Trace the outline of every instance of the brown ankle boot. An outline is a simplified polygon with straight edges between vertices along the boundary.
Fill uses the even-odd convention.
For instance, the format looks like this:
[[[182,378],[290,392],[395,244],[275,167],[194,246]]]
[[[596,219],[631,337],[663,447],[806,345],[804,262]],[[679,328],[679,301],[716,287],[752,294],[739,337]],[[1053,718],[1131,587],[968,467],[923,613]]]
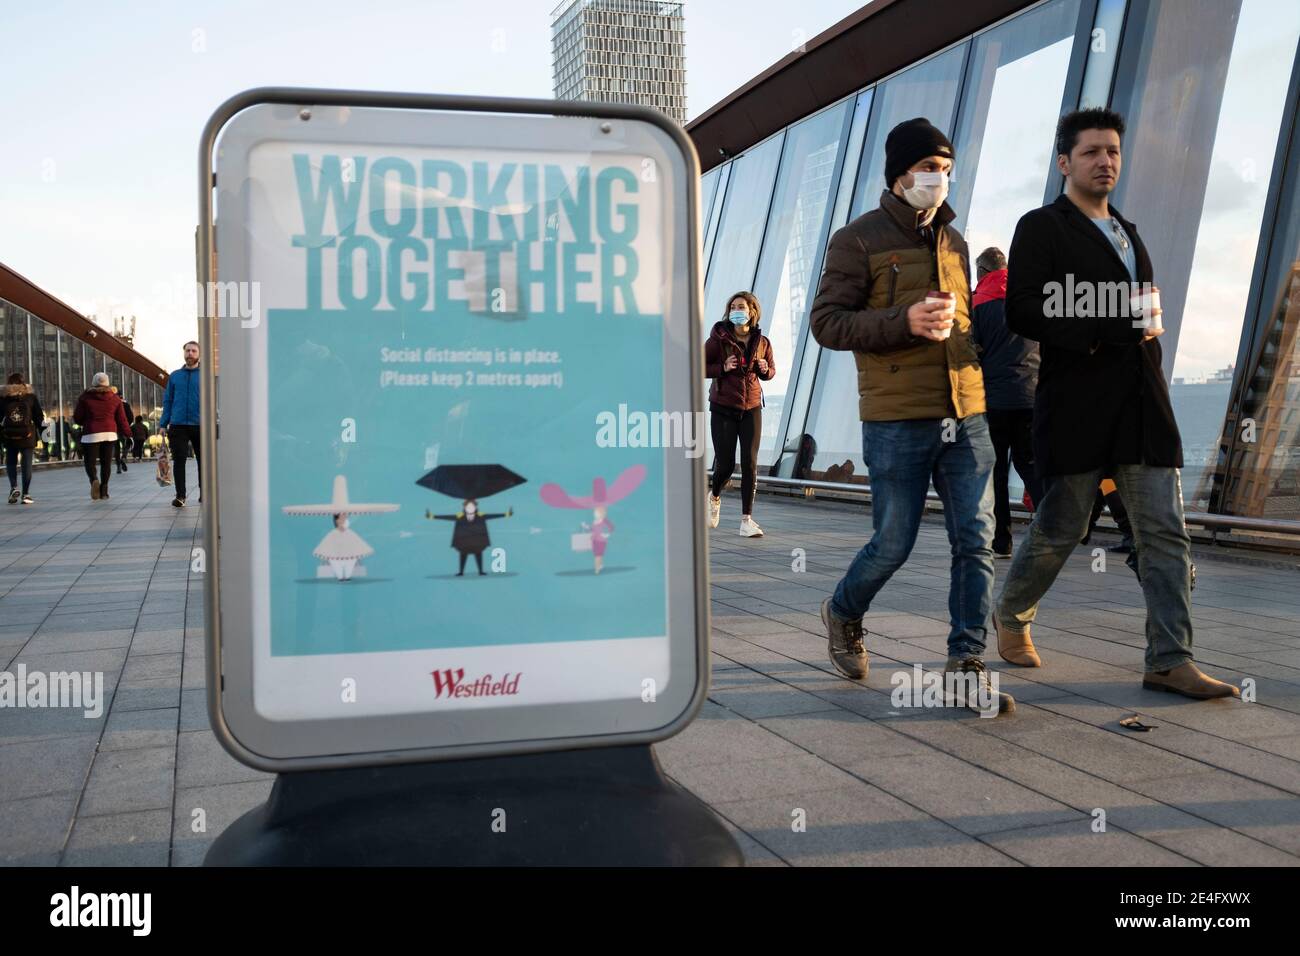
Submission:
[[[1029,626],[1021,633],[1011,631],[1005,628],[994,611],[993,621],[997,636],[999,656],[1008,662],[1022,667],[1041,667],[1041,660],[1032,642]]]
[[[1201,672],[1191,660],[1168,671],[1148,672],[1144,674],[1143,688],[1174,693],[1196,699],[1208,699],[1232,697],[1240,697],[1240,691],[1238,687],[1215,679]]]

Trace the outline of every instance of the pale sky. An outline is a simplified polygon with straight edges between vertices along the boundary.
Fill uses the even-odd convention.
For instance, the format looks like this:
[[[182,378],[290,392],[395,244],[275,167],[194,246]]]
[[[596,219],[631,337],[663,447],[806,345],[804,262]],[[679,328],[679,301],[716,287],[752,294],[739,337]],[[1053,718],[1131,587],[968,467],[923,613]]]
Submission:
[[[552,94],[550,14],[554,0],[380,0],[362,5],[340,0],[145,2],[0,2],[4,41],[0,55],[0,261],[108,327],[114,313],[138,316],[136,348],[168,369],[179,364],[180,345],[195,333],[192,300],[198,142],[202,126],[221,101],[252,86],[284,85],[549,98]],[[741,7],[723,0],[685,0],[688,113],[694,117],[811,37],[864,5],[858,0],[751,0]]]

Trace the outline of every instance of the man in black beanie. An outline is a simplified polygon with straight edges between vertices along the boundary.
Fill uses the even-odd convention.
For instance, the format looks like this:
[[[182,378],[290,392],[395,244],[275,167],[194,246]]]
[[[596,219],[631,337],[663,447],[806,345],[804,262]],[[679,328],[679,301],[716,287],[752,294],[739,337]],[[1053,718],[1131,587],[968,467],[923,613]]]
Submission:
[[[993,451],[985,418],[983,379],[971,335],[968,249],[960,233],[950,225],[955,213],[944,201],[955,152],[947,136],[922,117],[896,125],[886,139],[886,184],[878,207],[848,224],[833,235],[810,319],[813,336],[825,348],[853,351],[858,371],[859,410],[872,496],[873,538],[857,555],[822,610],[832,663],[847,677],[864,680],[870,666],[863,642],[862,619],[875,596],[909,556],[916,539],[931,479],[943,503],[952,554],[949,597],[950,625],[945,681],[949,695],[989,716],[1015,709],[1011,696],[998,693],[983,661],[993,584],[992,541],[994,529],[992,487]],[[976,692],[953,695],[954,684]]]

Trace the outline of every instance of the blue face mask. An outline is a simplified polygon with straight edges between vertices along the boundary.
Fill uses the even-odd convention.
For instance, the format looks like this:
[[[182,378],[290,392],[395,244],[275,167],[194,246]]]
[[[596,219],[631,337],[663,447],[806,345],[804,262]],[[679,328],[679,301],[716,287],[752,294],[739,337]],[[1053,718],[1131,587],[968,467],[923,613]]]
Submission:
[[[743,326],[749,322],[749,314],[744,311],[736,310],[729,313],[729,319],[734,325]]]

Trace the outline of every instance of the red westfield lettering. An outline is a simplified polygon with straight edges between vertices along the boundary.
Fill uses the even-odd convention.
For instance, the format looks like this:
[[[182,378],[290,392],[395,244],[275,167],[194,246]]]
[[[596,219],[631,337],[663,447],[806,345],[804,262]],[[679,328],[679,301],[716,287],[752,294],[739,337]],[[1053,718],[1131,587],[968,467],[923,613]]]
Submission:
[[[457,698],[487,696],[517,695],[522,674],[515,674],[512,679],[509,671],[500,679],[494,681],[490,673],[468,682],[464,680],[464,668],[449,669],[431,671],[435,687],[435,697],[440,698],[444,696]]]

